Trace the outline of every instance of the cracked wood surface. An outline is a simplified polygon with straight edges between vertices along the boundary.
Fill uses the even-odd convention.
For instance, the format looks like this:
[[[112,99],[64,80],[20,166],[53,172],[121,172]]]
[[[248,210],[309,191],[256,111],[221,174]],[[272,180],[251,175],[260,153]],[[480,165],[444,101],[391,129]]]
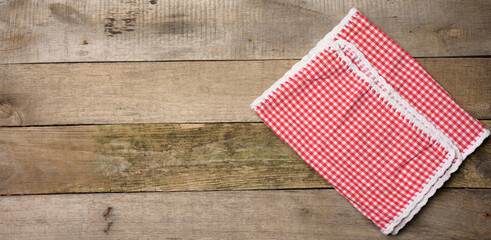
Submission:
[[[252,0],[199,0],[167,1],[131,0],[2,0],[0,4],[0,63],[78,62],[97,61],[213,60],[268,59],[293,59],[302,57],[347,14],[350,8],[356,7],[373,22],[415,57],[468,56],[489,55],[491,47],[489,32],[491,28],[491,2],[484,0],[449,1],[443,0],[386,0],[322,1],[270,0],[266,1]]]
[[[102,192],[177,191],[230,190],[263,189],[332,188],[325,180],[299,158],[294,152],[263,124],[257,123],[213,123],[209,124],[161,124],[115,125],[63,126],[40,127],[0,128],[0,135],[4,136],[0,142],[0,195],[16,194],[77,193]],[[464,188],[491,188],[491,144],[487,140],[477,151],[469,156],[460,168],[443,187]],[[491,121],[483,121],[487,128],[491,128]]]
[[[417,59],[458,102],[476,118],[491,119],[490,50],[491,2],[483,0],[433,0],[343,0],[339,1],[255,0],[183,0],[0,0],[0,196],[0,239],[214,239],[379,239],[383,237],[377,228],[357,211],[325,181],[302,161],[257,118],[248,105],[303,56],[354,6]],[[491,235],[490,187],[491,183],[491,145],[488,139],[461,167],[395,239],[484,239]],[[491,128],[491,120],[481,120],[487,128]]]
[[[151,193],[95,194],[20,196],[0,197],[0,238],[5,239],[169,239],[352,239],[356,240],[377,239],[487,239],[491,233],[491,191],[479,189],[443,189],[438,192],[412,221],[396,236],[384,237],[374,225],[354,208],[340,195],[332,189],[317,190],[245,191]]]

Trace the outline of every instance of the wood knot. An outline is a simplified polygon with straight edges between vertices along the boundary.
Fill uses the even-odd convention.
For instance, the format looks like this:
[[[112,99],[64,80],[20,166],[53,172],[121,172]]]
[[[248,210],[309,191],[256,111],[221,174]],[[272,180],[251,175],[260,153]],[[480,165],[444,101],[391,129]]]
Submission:
[[[304,217],[305,216],[312,217],[313,215],[312,211],[306,208],[301,208],[300,211]]]
[[[440,37],[441,40],[445,42],[447,41],[456,39],[464,37],[466,34],[466,30],[463,28],[456,26],[452,25],[444,26],[437,29],[436,32]]]
[[[11,105],[7,102],[0,101],[0,119],[7,119],[11,117],[14,113],[15,112]]]

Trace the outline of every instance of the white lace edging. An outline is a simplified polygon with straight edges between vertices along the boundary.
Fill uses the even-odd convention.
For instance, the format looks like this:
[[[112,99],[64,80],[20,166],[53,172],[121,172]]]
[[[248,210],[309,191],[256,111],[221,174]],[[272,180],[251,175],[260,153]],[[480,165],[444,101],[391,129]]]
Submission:
[[[411,106],[412,110],[409,111],[421,121],[425,122],[427,127],[429,125],[433,132],[436,132],[439,137],[444,141],[449,144],[456,153],[456,157],[451,166],[435,184],[424,197],[409,214],[406,218],[402,219],[400,223],[394,227],[393,231],[390,234],[396,235],[421,209],[435,193],[450,177],[460,166],[467,156],[475,150],[483,141],[490,134],[489,130],[485,129],[479,135],[470,147],[461,154],[459,150],[447,136],[442,131],[438,129],[421,114],[415,109],[404,99],[401,97],[403,105]],[[392,94],[399,95],[378,73],[373,66],[357,48],[352,44],[344,40],[335,40],[340,44],[341,48],[346,47],[350,48],[353,52],[356,58],[358,58],[368,70],[383,86],[382,88],[386,88],[390,95]]]
[[[434,194],[458,167],[465,157],[474,151],[483,141],[489,134],[489,130],[486,129],[476,140],[472,146],[464,152],[463,157],[455,146],[447,136],[437,129],[411,106],[389,85],[385,81],[382,77],[378,76],[386,86],[390,87],[393,91],[388,94],[381,89],[367,76],[354,65],[349,58],[346,57],[337,43],[333,40],[338,34],[352,19],[352,17],[359,11],[353,8],[334,29],[330,32],[321,40],[317,44],[312,50],[298,62],[282,77],[272,85],[259,97],[250,105],[253,110],[278,90],[281,89],[282,84],[289,80],[298,72],[304,69],[310,61],[314,59],[317,54],[327,48],[334,47],[343,60],[350,65],[350,69],[354,70],[356,74],[369,83],[381,97],[395,109],[401,113],[406,119],[416,125],[419,129],[438,142],[448,153],[443,165],[424,187],[422,192],[418,194],[414,200],[410,203],[402,213],[398,216],[381,232],[385,234],[397,234],[400,229],[413,218]]]
[[[440,179],[445,178],[449,178],[445,174],[452,165],[458,151],[455,151],[454,146],[443,140],[445,137],[442,133],[437,131],[436,129],[431,123],[422,121],[413,114],[418,112],[408,104],[396,91],[392,96],[384,91],[358,68],[344,53],[340,47],[339,47],[337,51],[342,60],[346,62],[353,71],[361,78],[370,84],[371,87],[394,109],[399,112],[409,121],[419,128],[423,132],[424,132],[443,148],[448,153],[440,168],[425,186],[421,192],[411,201],[402,213],[393,219],[391,223],[382,230],[381,230],[383,234],[388,235],[406,218],[410,219],[419,211],[412,211],[415,209],[421,208],[426,202],[428,198],[432,196],[443,183]]]
[[[356,75],[369,84],[379,97],[383,99],[385,103],[389,104],[394,110],[402,114],[406,120],[410,122],[417,127],[420,132],[424,132],[428,137],[433,139],[437,143],[448,153],[441,167],[425,186],[421,192],[416,197],[406,208],[400,215],[395,218],[390,225],[383,230],[380,231],[386,235],[390,233],[403,219],[407,217],[414,208],[416,208],[417,204],[423,200],[425,195],[433,189],[433,187],[444,174],[451,165],[456,156],[456,153],[448,143],[442,140],[431,128],[432,125],[428,126],[422,122],[407,110],[410,106],[401,105],[402,99],[397,99],[396,95],[391,96],[374,83],[371,79],[358,69],[344,53],[337,43],[331,39],[327,38],[316,46],[316,52],[318,53],[326,49],[330,49],[335,50],[338,55],[345,63],[349,65],[349,69],[355,73]],[[309,58],[301,59],[305,62],[305,66],[315,57],[309,53]],[[289,74],[287,78],[282,80],[279,84],[282,84],[291,78]],[[261,98],[261,101],[268,98]],[[367,218],[369,217],[360,211]],[[271,91],[276,90],[278,86]],[[272,93],[270,91],[267,96]],[[300,68],[301,71],[304,68]]]
[[[437,189],[438,189],[450,178],[451,174],[455,172],[459,167],[465,158],[471,153],[480,145],[481,145],[484,139],[489,136],[490,133],[488,129],[484,129],[484,130],[476,139],[473,145],[468,149],[472,149],[467,155],[461,154],[462,156],[461,160],[453,163],[452,165],[439,180],[427,195],[416,207],[408,216],[401,221],[399,225],[396,226],[390,234],[395,235],[409,222],[412,220],[412,219],[421,209],[427,202],[430,197],[434,195]]]
[[[396,226],[390,234],[395,235],[409,222],[412,220],[412,219],[421,209],[427,202],[430,197],[434,195],[437,189],[438,189],[450,178],[451,174],[455,172],[470,153],[472,153],[475,149],[481,145],[484,140],[490,135],[490,131],[488,129],[484,129],[479,135],[471,146],[471,147],[464,151],[462,155],[462,160],[454,162],[449,170],[442,177],[436,184],[433,188],[431,192],[427,193],[430,194],[424,198],[408,216],[408,217],[402,220],[400,224]]]
[[[402,229],[420,210],[427,202],[430,197],[450,178],[450,175],[458,169],[464,159],[459,150],[452,142],[442,131],[438,129],[421,114],[405,99],[386,82],[385,79],[380,76],[373,66],[357,48],[352,44],[344,40],[336,40],[342,48],[347,48],[352,51],[356,59],[360,60],[362,66],[368,70],[375,78],[381,87],[383,89],[388,92],[388,94],[395,98],[398,103],[411,114],[420,121],[424,123],[425,127],[429,128],[429,131],[435,134],[439,140],[446,142],[452,149],[455,153],[456,157],[449,168],[445,172],[431,188],[429,192],[418,202],[413,210],[409,213],[407,217],[402,219],[398,225],[394,226],[393,230],[390,234],[396,235],[400,229]]]
[[[270,97],[276,90],[280,89],[282,84],[289,80],[297,72],[301,71],[305,67],[307,67],[307,63],[314,57],[319,53],[326,48],[326,47],[350,20],[354,14],[355,14],[359,11],[355,8],[352,8],[349,12],[336,27],[334,27],[332,31],[327,34],[324,38],[320,40],[314,48],[298,62],[287,72],[278,80],[265,91],[262,95],[255,99],[250,106],[254,111],[256,107]]]
[[[449,137],[445,135],[442,131],[438,129],[428,120],[421,114],[405,99],[390,85],[386,82],[384,78],[380,76],[374,67],[356,47],[355,45],[348,42],[340,39],[335,41],[340,47],[344,52],[343,48],[347,48],[351,50],[354,54],[354,58],[360,60],[360,65],[368,70],[369,73],[374,76],[377,82],[373,81],[379,87],[391,98],[408,114],[409,114],[418,121],[422,122],[421,126],[427,129],[429,133],[439,138],[439,140],[446,142],[450,146],[456,151],[458,152],[458,148],[454,145]],[[358,70],[367,77],[370,77],[366,74],[355,64]]]
[[[490,134],[490,132],[488,129],[484,129],[484,131],[480,133],[480,135],[474,140],[472,145],[467,148],[462,155],[465,158],[476,150]]]

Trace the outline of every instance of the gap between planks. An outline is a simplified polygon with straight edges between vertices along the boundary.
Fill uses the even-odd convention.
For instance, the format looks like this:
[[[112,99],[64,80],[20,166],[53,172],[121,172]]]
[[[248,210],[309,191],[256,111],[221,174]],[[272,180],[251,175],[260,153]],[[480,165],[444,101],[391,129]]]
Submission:
[[[286,189],[333,188],[325,180],[306,164],[284,143],[262,123],[216,123],[212,124],[148,124],[108,125],[0,128],[0,195],[25,194],[163,191],[248,190],[255,189]],[[491,188],[491,142],[487,139],[462,165],[444,186],[460,188]],[[482,121],[487,128],[491,128],[491,121]]]
[[[276,60],[272,61],[239,61],[235,62],[223,61],[110,63],[44,64],[0,65],[0,125],[7,126],[36,125],[111,124],[143,123],[210,122],[257,122],[261,121],[248,105],[297,62],[296,60]],[[423,65],[464,109],[476,118],[485,119],[491,118],[491,82],[487,80],[491,72],[491,58],[433,58],[431,59],[418,59]]]
[[[242,0],[231,1],[223,0],[205,0],[157,1],[155,5],[148,0],[102,0],[21,0],[0,2],[0,63],[70,62],[111,61],[260,59],[287,59],[300,58],[304,55],[347,14],[350,8],[357,7],[367,18],[391,37],[415,57],[461,56],[475,56],[490,55],[491,2],[483,0],[466,0],[456,1],[434,0],[430,2],[423,0],[378,0],[304,1],[288,0],[266,1]]]
[[[374,225],[354,208],[340,195],[332,189],[322,190],[242,191],[110,194],[91,194],[0,197],[0,239],[71,239],[75,236],[85,239],[204,239],[326,239],[386,239]],[[435,194],[421,211],[398,235],[397,239],[485,239],[490,234],[491,190],[459,189],[442,189]]]

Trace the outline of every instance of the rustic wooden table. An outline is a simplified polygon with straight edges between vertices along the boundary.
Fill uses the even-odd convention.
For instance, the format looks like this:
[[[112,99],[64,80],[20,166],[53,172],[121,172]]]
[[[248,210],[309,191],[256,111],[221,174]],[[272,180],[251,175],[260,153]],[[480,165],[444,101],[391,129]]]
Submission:
[[[368,239],[384,237],[374,225],[359,213],[268,129],[250,109],[249,104],[313,47],[352,7],[356,7],[418,60],[464,108],[491,128],[491,104],[491,2],[487,0],[350,0],[330,1],[190,0],[174,1],[152,0],[0,0],[0,150],[0,239],[351,239]],[[483,239],[491,237],[491,143],[487,140],[461,167],[396,239]]]

